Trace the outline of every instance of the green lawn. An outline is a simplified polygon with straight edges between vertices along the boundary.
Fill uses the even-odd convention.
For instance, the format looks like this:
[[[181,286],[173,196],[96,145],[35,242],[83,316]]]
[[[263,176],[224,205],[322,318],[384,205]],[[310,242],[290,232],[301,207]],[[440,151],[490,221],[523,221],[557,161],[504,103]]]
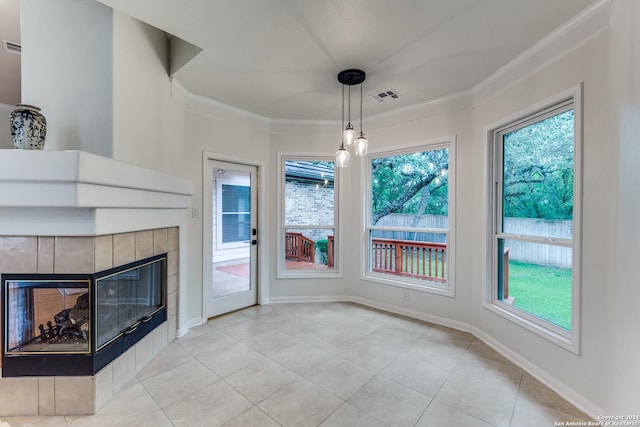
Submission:
[[[571,300],[572,274],[570,269],[546,267],[514,261],[509,261],[509,296],[515,298],[514,306],[551,322],[571,331]]]

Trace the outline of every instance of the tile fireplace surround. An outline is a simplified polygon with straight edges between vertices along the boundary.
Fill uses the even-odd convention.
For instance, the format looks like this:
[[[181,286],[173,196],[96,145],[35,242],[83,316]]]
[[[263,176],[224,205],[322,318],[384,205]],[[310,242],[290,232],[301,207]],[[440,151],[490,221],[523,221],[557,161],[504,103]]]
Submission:
[[[0,271],[20,273],[94,273],[167,252],[167,318],[169,319],[94,376],[72,377],[38,377],[0,378],[0,416],[21,415],[53,415],[92,414],[102,406],[175,337],[177,306],[178,274],[178,228],[174,227],[91,237],[33,236],[0,236]]]
[[[184,297],[180,283],[184,273],[180,266],[184,260],[180,253],[185,237],[181,229],[185,226],[194,184],[187,180],[88,153],[77,151],[42,151],[0,150],[0,273],[91,274],[167,252],[167,320],[93,376],[66,376],[0,378],[0,416],[41,415],[76,415],[93,414],[108,402],[130,379],[175,338],[177,330],[184,327],[179,306]]]

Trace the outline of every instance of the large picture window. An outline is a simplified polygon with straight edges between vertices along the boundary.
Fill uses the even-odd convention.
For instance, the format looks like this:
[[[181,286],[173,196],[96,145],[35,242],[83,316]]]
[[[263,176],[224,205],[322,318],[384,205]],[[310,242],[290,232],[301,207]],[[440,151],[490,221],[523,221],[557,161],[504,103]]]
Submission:
[[[510,122],[492,131],[493,183],[492,281],[490,301],[493,307],[518,323],[573,350],[577,349],[576,334],[579,257],[577,253],[577,234],[579,174],[579,146],[576,131],[578,124],[574,98],[572,97]]]
[[[366,226],[366,260],[365,277],[383,283],[453,295],[453,276],[452,226],[451,222],[453,206],[451,195],[454,190],[453,160],[455,156],[453,141],[438,143],[370,155],[368,159],[368,200]]]
[[[281,182],[282,204],[280,213],[281,221],[280,247],[278,277],[324,275],[337,272],[337,238],[336,234],[337,212],[337,199],[335,166],[333,157],[281,156]]]

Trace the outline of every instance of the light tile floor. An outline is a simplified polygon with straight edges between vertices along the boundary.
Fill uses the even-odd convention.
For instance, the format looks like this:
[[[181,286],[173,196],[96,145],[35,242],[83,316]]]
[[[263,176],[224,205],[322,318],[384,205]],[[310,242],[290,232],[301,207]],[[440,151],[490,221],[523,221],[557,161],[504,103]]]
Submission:
[[[173,342],[141,371],[131,382],[94,416],[40,417],[15,417],[1,419],[13,427],[32,425],[40,427],[74,426],[235,426],[239,427],[300,426],[413,426],[424,427],[553,426],[556,421],[589,421],[588,417],[470,334],[346,303],[299,303],[254,307],[217,318],[191,330],[186,336]]]

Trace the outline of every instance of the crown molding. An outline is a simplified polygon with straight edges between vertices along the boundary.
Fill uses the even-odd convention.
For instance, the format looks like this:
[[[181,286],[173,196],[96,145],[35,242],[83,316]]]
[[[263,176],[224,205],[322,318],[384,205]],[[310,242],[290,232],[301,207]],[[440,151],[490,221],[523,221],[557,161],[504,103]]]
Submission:
[[[599,0],[570,19],[481,82],[469,89],[413,105],[370,116],[364,119],[365,128],[374,130],[432,117],[438,115],[473,109],[537,72],[542,68],[606,33],[609,29],[610,16],[613,0]],[[340,121],[314,120],[272,119],[195,94],[187,90],[179,81],[172,79],[174,86],[185,94],[185,110],[239,124],[247,124],[247,120],[267,127],[270,132],[275,134],[295,132],[295,129],[314,129],[323,134],[333,134],[339,127]]]
[[[537,73],[541,69],[556,61],[604,34],[609,31],[609,22],[612,0],[599,0],[588,7],[570,19],[513,59],[484,80],[473,87],[473,104],[474,108],[498,95],[514,85]]]
[[[184,95],[184,107],[186,111],[204,115],[224,121],[239,125],[250,127],[259,127],[268,131],[273,121],[269,118],[235,107],[223,103],[191,92],[186,88],[176,79],[172,78],[172,86]]]

